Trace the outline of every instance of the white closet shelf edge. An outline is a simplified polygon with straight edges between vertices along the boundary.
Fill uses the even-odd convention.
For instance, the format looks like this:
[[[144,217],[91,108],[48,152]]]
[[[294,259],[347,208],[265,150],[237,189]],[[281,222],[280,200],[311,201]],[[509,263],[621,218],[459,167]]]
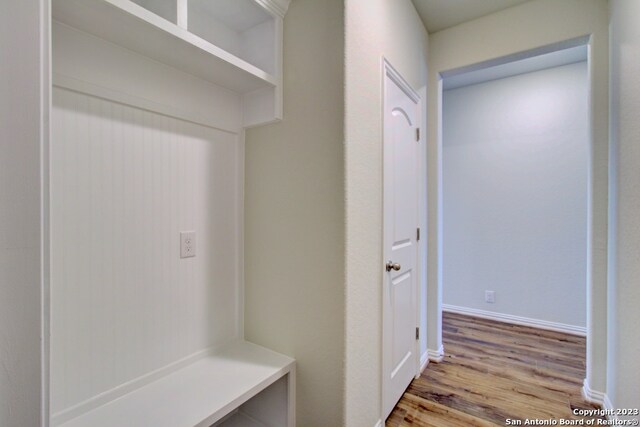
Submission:
[[[274,87],[279,83],[277,78],[253,65],[128,0],[52,0],[52,17],[57,21],[106,40],[153,59],[189,73],[210,82],[242,94],[266,87]]]

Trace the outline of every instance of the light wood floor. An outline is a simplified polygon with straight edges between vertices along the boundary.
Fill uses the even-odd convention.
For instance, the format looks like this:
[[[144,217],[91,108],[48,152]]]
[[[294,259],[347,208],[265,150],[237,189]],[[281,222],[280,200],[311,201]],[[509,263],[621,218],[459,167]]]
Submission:
[[[386,427],[416,426],[505,426],[507,419],[578,419],[572,413],[572,408],[597,408],[581,398],[582,381],[585,375],[585,339],[576,336],[449,313],[444,313],[443,324],[443,338],[446,356],[443,362],[429,364],[419,379],[414,380],[386,422]]]

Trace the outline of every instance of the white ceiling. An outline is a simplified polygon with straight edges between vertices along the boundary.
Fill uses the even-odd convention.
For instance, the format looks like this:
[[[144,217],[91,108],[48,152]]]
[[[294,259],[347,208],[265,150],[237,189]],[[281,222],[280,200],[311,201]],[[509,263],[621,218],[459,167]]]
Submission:
[[[503,9],[523,3],[529,0],[412,0],[417,10],[429,33],[435,32],[440,30],[496,12]]]

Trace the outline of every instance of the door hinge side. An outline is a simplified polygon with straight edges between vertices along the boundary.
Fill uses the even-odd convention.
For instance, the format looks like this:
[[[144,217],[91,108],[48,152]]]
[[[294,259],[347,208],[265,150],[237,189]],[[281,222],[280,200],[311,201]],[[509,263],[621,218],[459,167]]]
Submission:
[[[416,141],[418,141],[419,143],[420,139],[420,128],[416,128]]]
[[[415,336],[416,340],[419,340],[419,327],[416,327],[416,334]]]
[[[420,236],[421,232],[420,233],[420,228],[417,228],[416,239],[418,241],[420,240]]]

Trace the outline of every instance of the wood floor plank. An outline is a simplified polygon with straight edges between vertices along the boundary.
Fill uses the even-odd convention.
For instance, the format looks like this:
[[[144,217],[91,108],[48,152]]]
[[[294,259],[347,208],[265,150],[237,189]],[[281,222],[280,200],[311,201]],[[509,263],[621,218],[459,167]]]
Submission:
[[[446,356],[442,362],[429,365],[420,377],[413,381],[386,422],[386,427],[423,426],[437,427],[462,426],[504,426],[506,419],[577,419],[572,413],[572,408],[597,408],[582,398],[581,387],[585,372],[586,341],[583,337],[451,313],[443,313],[443,338]]]
[[[401,408],[405,413],[402,422],[396,426],[408,425],[415,426],[424,426],[433,427],[447,425],[445,426],[460,427],[472,426],[483,427],[494,427],[499,425],[486,420],[475,417],[464,412],[439,403],[418,397],[419,396],[410,395],[401,401]]]
[[[509,373],[512,375],[526,374],[531,378],[537,378],[544,382],[545,379],[552,379],[573,385],[582,384],[581,376],[585,369],[569,369],[542,363],[534,359],[519,358],[512,354],[505,356],[498,352],[492,351],[485,349],[476,349],[477,346],[468,345],[450,342],[447,346],[447,351],[457,351],[468,355],[462,356],[453,355],[456,359],[461,364],[474,362],[487,371],[500,371]],[[500,363],[495,362],[496,358],[500,358]],[[515,371],[511,374],[510,368]]]

